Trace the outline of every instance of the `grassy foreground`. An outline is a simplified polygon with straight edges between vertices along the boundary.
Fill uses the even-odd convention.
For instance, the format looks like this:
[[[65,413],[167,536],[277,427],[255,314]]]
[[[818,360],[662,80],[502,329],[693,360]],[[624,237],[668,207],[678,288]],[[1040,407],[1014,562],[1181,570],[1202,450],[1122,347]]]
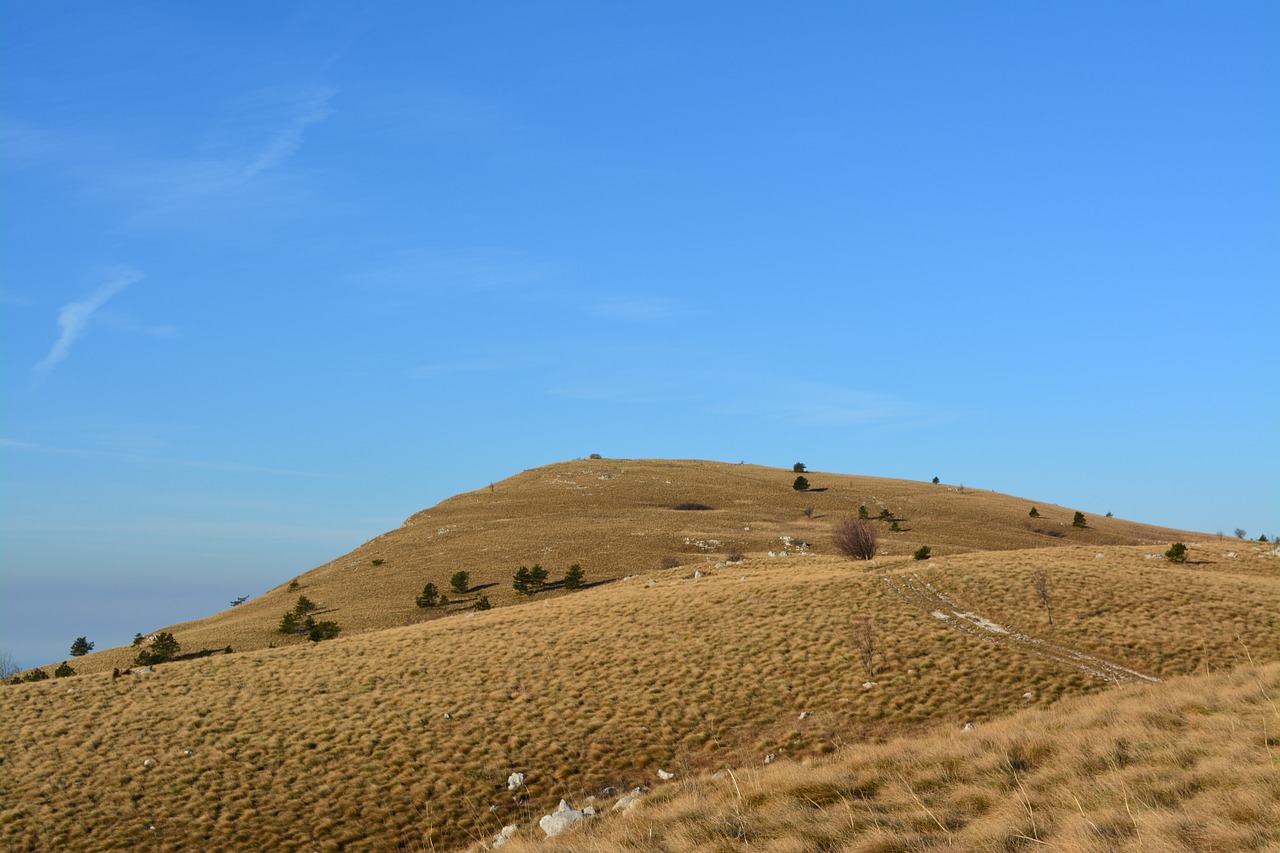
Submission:
[[[1244,668],[1066,702],[1047,710],[1025,711],[969,731],[937,730],[927,735],[847,748],[830,760],[805,764],[792,762],[675,782],[653,792],[630,813],[609,813],[557,840],[553,849],[562,853],[753,850],[804,853],[892,853],[923,850],[1003,851],[1048,850],[1076,853],[1099,851],[1258,851],[1280,849],[1280,664]],[[513,853],[545,849],[537,830],[526,830],[502,848]]]
[[[560,597],[309,644],[161,665],[152,673],[113,680],[102,672],[0,689],[0,850],[448,850],[486,841],[507,823],[530,827],[563,797],[578,805],[641,784],[655,787],[650,803],[626,820],[608,820],[556,843],[555,849],[785,850],[1038,849],[1051,840],[1055,849],[1263,849],[1275,840],[1276,784],[1274,694],[1280,648],[1280,560],[1261,546],[1211,541],[1196,544],[1185,567],[1149,559],[1149,546],[1101,545],[958,553],[923,563],[893,556],[862,565],[825,556],[751,557],[694,581],[691,567],[653,572]],[[1051,577],[1053,627],[1032,586],[1037,570]],[[871,669],[858,650],[863,619],[875,625]],[[505,781],[514,770],[528,775],[524,787],[509,793]],[[724,767],[737,785],[708,779]],[[659,769],[677,774],[674,784],[659,784]]]

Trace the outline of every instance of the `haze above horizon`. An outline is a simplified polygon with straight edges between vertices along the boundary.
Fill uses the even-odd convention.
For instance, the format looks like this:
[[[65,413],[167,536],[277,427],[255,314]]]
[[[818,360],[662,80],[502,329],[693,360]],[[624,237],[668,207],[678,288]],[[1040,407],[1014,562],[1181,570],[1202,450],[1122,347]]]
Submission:
[[[11,3],[0,11],[0,639],[24,667],[59,661],[81,634],[105,648],[160,626],[208,614],[340,555],[437,501],[542,464],[578,457],[699,458],[958,483],[1177,528],[1280,534],[1276,321],[1280,269],[1280,5],[1263,2],[1115,3],[389,4]]]

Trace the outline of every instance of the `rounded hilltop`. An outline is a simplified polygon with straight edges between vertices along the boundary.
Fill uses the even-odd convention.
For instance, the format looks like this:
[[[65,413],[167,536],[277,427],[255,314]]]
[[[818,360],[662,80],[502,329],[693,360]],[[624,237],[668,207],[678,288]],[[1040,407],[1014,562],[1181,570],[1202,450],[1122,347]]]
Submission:
[[[1195,538],[1195,534],[1085,512],[1086,525],[1073,527],[1076,509],[954,484],[873,477],[807,470],[808,490],[795,489],[796,469],[696,460],[589,458],[549,464],[450,498],[413,515],[396,528],[323,565],[282,583],[264,594],[206,618],[165,627],[190,651],[232,648],[237,651],[308,643],[306,633],[280,634],[281,619],[304,597],[317,608],[313,619],[336,623],[345,635],[469,613],[483,597],[493,608],[528,602],[531,596],[513,590],[513,575],[522,567],[539,567],[548,577],[536,600],[568,594],[562,579],[576,564],[585,587],[661,570],[704,570],[735,557],[769,559],[768,555],[808,556],[837,554],[831,538],[836,524],[865,510],[878,532],[877,554],[883,557],[910,555],[925,547],[934,558],[968,551],[1152,543]],[[77,661],[78,672],[106,671],[131,664],[135,648],[98,650]],[[429,583],[448,603],[424,609],[416,604]],[[451,589],[451,580],[462,571],[469,579],[464,592]]]

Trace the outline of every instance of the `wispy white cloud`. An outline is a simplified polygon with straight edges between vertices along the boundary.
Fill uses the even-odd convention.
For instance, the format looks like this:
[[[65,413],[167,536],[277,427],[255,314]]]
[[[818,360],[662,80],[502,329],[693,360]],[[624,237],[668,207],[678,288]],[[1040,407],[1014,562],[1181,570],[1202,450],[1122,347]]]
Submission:
[[[662,297],[635,295],[602,300],[587,308],[590,314],[601,317],[633,321],[650,321],[686,315],[690,312],[688,306],[678,300]]]
[[[507,295],[514,291],[524,291],[555,278],[560,271],[558,265],[546,259],[521,251],[499,247],[482,247],[456,249],[420,248],[400,252],[389,264],[360,273],[352,277],[357,284],[377,290],[419,292],[500,291]]]
[[[828,427],[881,424],[897,424],[937,419],[941,414],[927,406],[883,394],[818,382],[799,382],[780,384],[765,380],[758,383],[750,401],[742,400],[715,407],[718,412],[738,416],[750,414],[765,419],[799,426]]]
[[[95,312],[110,299],[122,291],[131,284],[143,278],[142,273],[130,267],[124,266],[115,269],[109,280],[85,300],[69,303],[61,308],[57,321],[61,332],[48,354],[34,366],[33,371],[37,378],[43,378],[68,356],[74,343],[81,337]]]
[[[137,463],[235,472],[314,477],[326,477],[330,475],[230,462],[160,457],[134,452],[63,447],[27,442],[0,437],[0,450],[12,452],[51,454],[65,456],[107,459]]]
[[[513,356],[508,358],[497,357],[493,358],[462,360],[421,364],[407,370],[407,375],[411,378],[421,378],[469,373],[503,373],[543,369],[549,362],[543,359]]]
[[[287,123],[272,134],[262,148],[241,173],[241,180],[248,181],[268,170],[283,164],[301,148],[307,128],[321,121],[334,112],[328,103],[336,91],[328,88],[318,88],[308,93],[295,108],[295,113]]]

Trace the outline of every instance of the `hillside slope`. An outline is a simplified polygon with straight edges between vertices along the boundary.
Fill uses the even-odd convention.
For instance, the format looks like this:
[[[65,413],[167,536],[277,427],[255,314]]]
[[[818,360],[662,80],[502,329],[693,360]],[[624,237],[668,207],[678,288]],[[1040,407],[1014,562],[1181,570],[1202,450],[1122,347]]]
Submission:
[[[556,840],[557,853],[654,853],[731,850],[863,853],[936,849],[991,851],[1049,849],[1066,853],[1137,851],[1172,853],[1213,850],[1264,851],[1280,849],[1280,775],[1277,771],[1280,723],[1280,664],[1272,663],[1068,702],[1047,710],[1026,711],[970,730],[938,727],[922,736],[896,739],[883,745],[856,745],[818,764],[785,761],[710,778],[692,778],[656,789],[629,812],[608,810]],[[503,849],[508,853],[527,853],[548,848],[538,828],[525,826]]]
[[[767,759],[815,759],[857,744],[988,724],[1004,715],[1078,696],[1161,689],[1163,680],[1280,659],[1280,559],[1258,546],[1233,551],[1216,542],[1195,547],[1186,567],[1148,559],[1144,547],[1099,545],[955,554],[923,563],[902,556],[859,565],[827,556],[753,557],[694,580],[686,567],[485,612],[308,644],[170,664],[116,680],[99,674],[0,688],[0,848],[7,850],[215,849],[444,850],[491,838],[505,823],[529,826],[563,797],[581,805],[607,789],[659,784],[659,768],[686,780],[720,768],[760,767]],[[918,798],[948,823],[967,808],[942,778],[899,768]],[[691,816],[688,837],[673,835],[666,849],[731,849],[720,819],[705,833]],[[874,809],[854,815],[928,836],[931,820],[923,809],[908,816]],[[1009,790],[974,795],[971,814],[1003,816]],[[1077,791],[1088,814],[1111,816],[1118,806],[1108,791]],[[1050,576],[1055,611],[1052,628],[1031,585],[1037,570]],[[875,627],[870,671],[857,645],[864,618]],[[1268,803],[1241,806],[1239,823],[1256,824],[1270,814]],[[777,849],[819,849],[784,833]],[[527,774],[525,785],[510,793],[505,782],[514,770]],[[1008,817],[999,831],[1040,832]],[[999,742],[992,742],[979,767],[998,761]],[[746,813],[747,839],[766,837]],[[1144,804],[1159,791],[1132,783]],[[823,807],[839,804],[820,792],[809,796]],[[1217,784],[1217,770],[1193,784]],[[1049,746],[1060,756],[1076,747]]]
[[[926,543],[937,556],[977,550],[999,550],[1077,545],[1099,546],[1191,540],[1195,534],[1089,514],[1087,528],[1072,527],[1073,509],[961,486],[815,472],[805,473],[814,490],[796,492],[793,471],[752,465],[696,461],[592,459],[559,463],[529,470],[491,486],[448,499],[343,556],[300,576],[293,590],[288,579],[260,597],[207,618],[162,628],[176,635],[187,652],[230,646],[239,651],[306,641],[276,633],[281,617],[303,594],[321,608],[314,618],[336,621],[347,635],[465,612],[483,594],[495,607],[519,602],[510,582],[517,567],[541,564],[555,581],[574,563],[582,565],[591,584],[658,570],[665,560],[698,569],[717,564],[733,551],[755,556],[796,551],[782,539],[810,543],[809,553],[832,554],[829,535],[832,524],[865,506],[873,517],[887,509],[899,522],[900,533],[882,521],[880,551],[885,557],[907,555]],[[131,664],[135,649],[100,650],[75,663],[80,672],[108,671]],[[455,600],[449,607],[421,611],[414,601],[428,581]],[[449,593],[449,579],[458,570],[470,573],[471,592],[460,596]],[[709,510],[677,510],[683,504],[700,504]],[[1033,504],[1041,517],[1028,517]],[[149,634],[160,626],[142,626]]]

